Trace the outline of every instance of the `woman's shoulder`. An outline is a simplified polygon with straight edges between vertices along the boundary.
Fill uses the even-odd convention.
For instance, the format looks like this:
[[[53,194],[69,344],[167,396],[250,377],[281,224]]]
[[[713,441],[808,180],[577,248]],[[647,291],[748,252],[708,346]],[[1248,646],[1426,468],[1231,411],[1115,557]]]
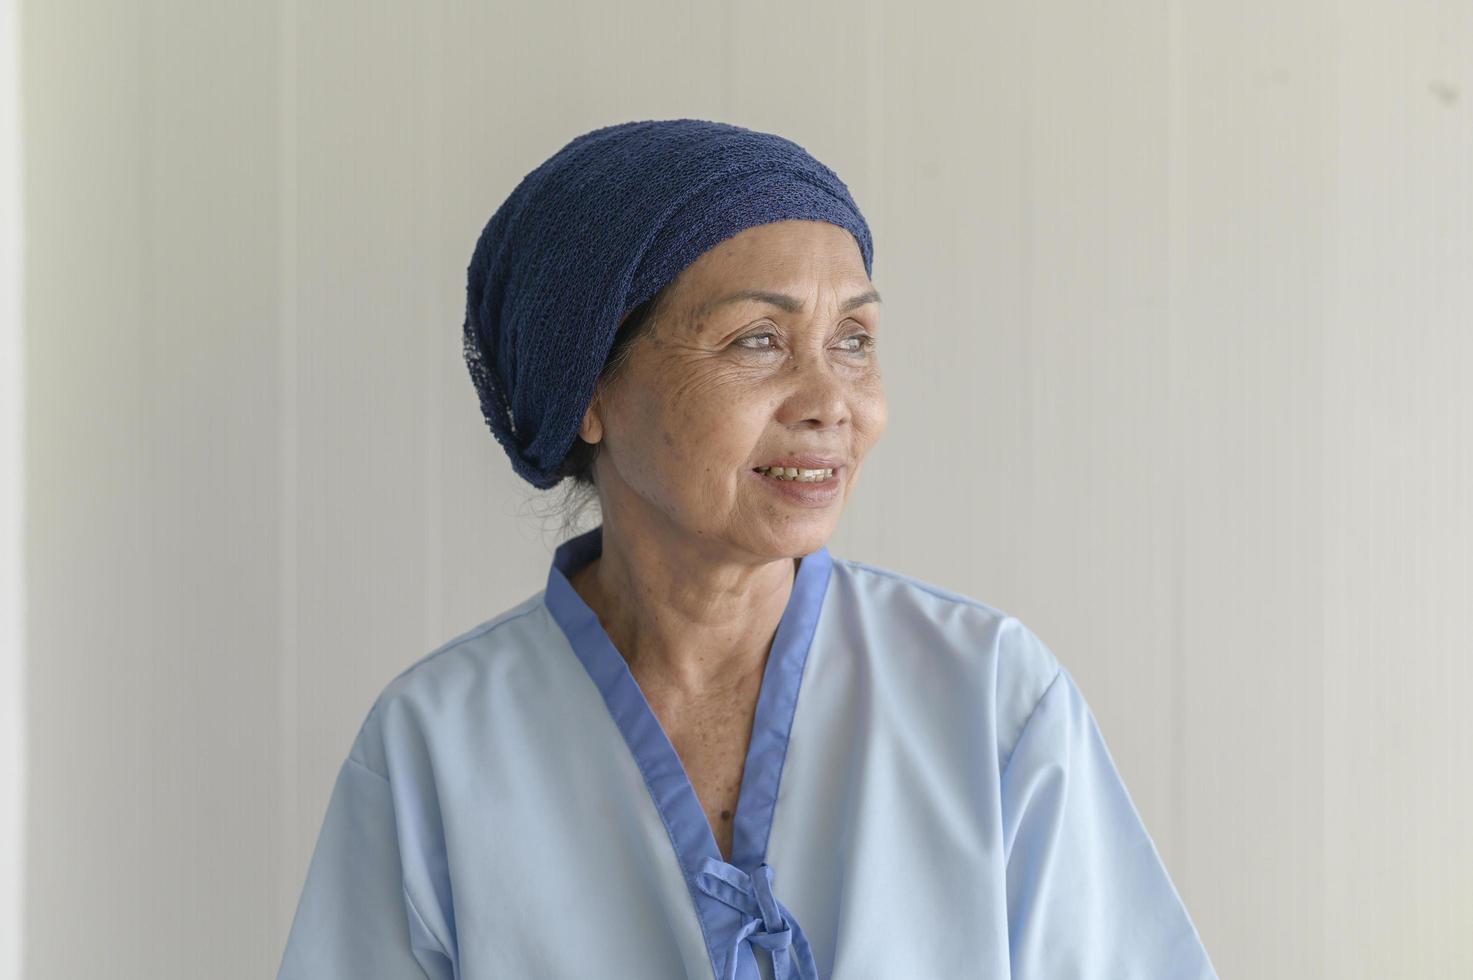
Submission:
[[[872,590],[890,589],[891,594],[905,597],[913,601],[933,600],[943,604],[959,605],[976,610],[983,619],[999,621],[1010,618],[1008,613],[993,605],[971,596],[941,586],[932,582],[892,569],[852,558],[833,557],[834,568],[850,579]]]
[[[869,609],[907,617],[904,625],[910,629],[926,626],[948,633],[962,643],[994,647],[1007,651],[1008,658],[1027,662],[1051,678],[1059,664],[1053,653],[1034,631],[1015,615],[994,604],[916,576],[860,560],[835,557],[833,561],[838,580],[840,600],[861,603]]]
[[[437,725],[458,717],[468,698],[485,691],[484,679],[497,673],[514,677],[520,665],[545,649],[549,624],[544,614],[544,593],[540,590],[519,603],[462,632],[416,658],[383,684],[364,716],[350,750],[350,758],[382,775],[388,770],[384,756],[386,742],[411,736],[417,739],[426,737]]]
[[[997,718],[999,743],[1005,754],[1063,668],[1059,658],[1037,632],[1015,615],[994,604],[925,579],[863,561],[835,557],[833,590],[836,620],[853,620],[864,624],[854,640],[923,656],[961,662],[979,682],[965,686],[988,700],[988,708]]]
[[[488,658],[511,656],[529,649],[529,641],[541,635],[546,625],[534,616],[543,609],[543,594],[540,590],[515,605],[445,641],[406,666],[386,684],[383,694],[390,695],[413,685],[433,683],[439,676],[481,666]]]

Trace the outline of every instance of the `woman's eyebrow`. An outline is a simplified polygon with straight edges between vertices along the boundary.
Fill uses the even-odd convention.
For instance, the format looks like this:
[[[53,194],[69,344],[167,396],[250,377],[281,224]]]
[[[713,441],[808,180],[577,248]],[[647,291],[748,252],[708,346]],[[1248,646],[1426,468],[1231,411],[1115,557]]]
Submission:
[[[802,307],[802,300],[786,294],[758,289],[743,289],[707,304],[696,313],[696,320],[703,318],[713,310],[729,303],[748,300],[762,302],[779,308],[790,313],[798,312]],[[838,311],[842,313],[848,312],[870,303],[883,303],[878,290],[870,289],[845,301]]]

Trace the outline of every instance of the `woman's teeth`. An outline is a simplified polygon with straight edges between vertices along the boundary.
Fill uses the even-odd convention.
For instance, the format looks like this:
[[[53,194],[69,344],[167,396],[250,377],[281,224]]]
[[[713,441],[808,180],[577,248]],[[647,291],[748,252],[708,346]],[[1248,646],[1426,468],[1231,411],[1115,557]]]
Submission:
[[[833,473],[833,469],[803,469],[788,467],[766,467],[757,469],[757,471],[773,478],[784,480],[792,480],[800,482],[822,482],[830,478]]]

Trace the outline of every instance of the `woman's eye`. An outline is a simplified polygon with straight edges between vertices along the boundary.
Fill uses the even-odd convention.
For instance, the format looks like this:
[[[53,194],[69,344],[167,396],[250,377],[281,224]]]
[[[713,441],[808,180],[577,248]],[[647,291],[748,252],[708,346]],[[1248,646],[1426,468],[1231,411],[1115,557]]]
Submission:
[[[767,351],[775,349],[772,343],[763,344],[757,343],[763,340],[774,341],[777,335],[769,332],[751,334],[734,341],[734,345],[750,350],[761,351]],[[867,353],[873,349],[878,341],[872,336],[864,332],[847,337],[843,344],[855,343],[857,345],[846,348],[846,353],[857,354]]]
[[[750,350],[768,350],[772,349],[770,344],[765,346],[747,344],[746,341],[759,340],[763,338],[775,338],[775,334],[768,332],[763,333],[748,335],[734,342],[737,345]]]

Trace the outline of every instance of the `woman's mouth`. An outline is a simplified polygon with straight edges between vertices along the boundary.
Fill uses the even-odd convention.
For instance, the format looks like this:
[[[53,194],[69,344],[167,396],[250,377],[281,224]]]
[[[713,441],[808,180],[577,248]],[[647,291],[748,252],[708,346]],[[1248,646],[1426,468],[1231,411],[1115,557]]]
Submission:
[[[754,471],[767,476],[779,480],[809,483],[821,483],[830,479],[834,473],[834,469],[830,468],[812,469],[789,467],[777,467],[759,467]]]
[[[759,467],[750,471],[761,484],[790,504],[806,507],[822,507],[830,505],[841,499],[843,492],[842,467],[816,469],[781,467]]]

